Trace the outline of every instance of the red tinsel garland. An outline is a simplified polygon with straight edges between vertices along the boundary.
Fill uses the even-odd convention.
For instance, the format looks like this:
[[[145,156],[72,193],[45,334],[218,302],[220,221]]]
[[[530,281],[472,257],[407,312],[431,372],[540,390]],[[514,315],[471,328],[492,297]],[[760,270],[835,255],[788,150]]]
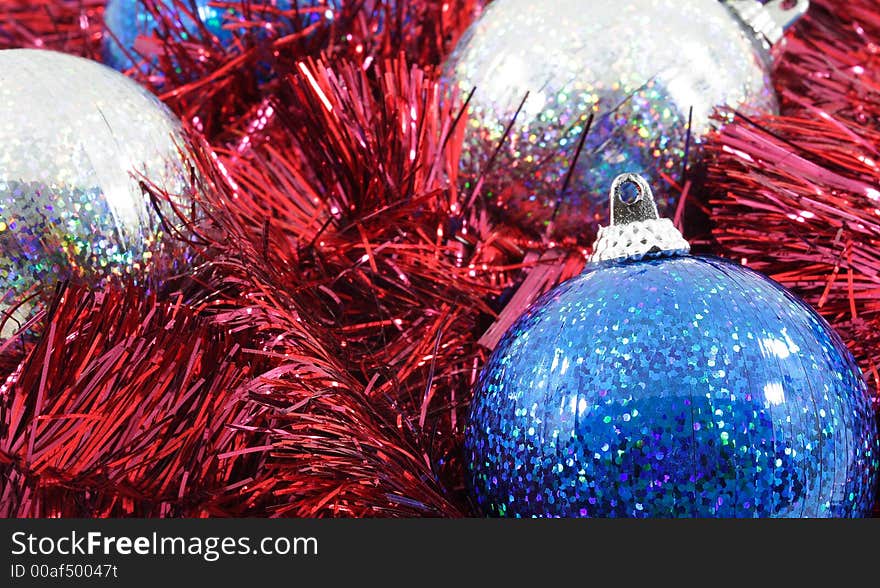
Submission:
[[[328,510],[349,514],[400,513],[416,508],[423,514],[454,514],[456,510],[438,498],[411,503],[415,492],[398,493],[400,505],[365,509],[364,504],[383,505],[400,476],[386,464],[361,472],[363,453],[372,443],[390,452],[401,445],[398,435],[410,437],[409,450],[428,469],[417,476],[420,483],[433,484],[459,465],[456,448],[467,395],[484,352],[476,344],[477,323],[492,312],[487,304],[506,282],[503,253],[489,243],[457,241],[448,231],[449,211],[455,209],[456,193],[446,188],[460,140],[453,131],[453,113],[439,104],[440,88],[419,69],[397,60],[376,64],[369,76],[358,63],[337,62],[333,72],[319,62],[303,62],[287,89],[290,94],[274,106],[279,136],[243,158],[236,150],[221,155],[225,174],[209,155],[203,158],[204,170],[218,187],[208,196],[216,213],[203,235],[212,245],[203,277],[214,303],[237,309],[224,311],[223,322],[237,315],[248,328],[255,329],[267,352],[281,359],[294,355],[302,358],[288,376],[262,388],[285,414],[293,404],[313,418],[319,403],[303,402],[323,389],[330,398],[327,426],[335,428],[344,415],[333,410],[351,403],[351,423],[339,431],[360,431],[364,438],[328,439],[327,453],[319,450],[314,423],[292,422],[289,429],[276,425],[273,429],[295,453],[278,453],[270,483],[273,495],[289,484],[297,489],[297,502],[283,509],[311,515]],[[303,389],[299,374],[313,364],[333,366],[332,377]],[[363,430],[359,425],[382,405],[389,432]],[[294,347],[289,333],[307,323],[313,346],[306,352]],[[334,500],[325,506],[326,484],[334,484]],[[342,457],[351,446],[360,447],[350,462]],[[322,473],[330,478],[316,489]],[[301,443],[315,447],[303,454]],[[302,468],[313,474],[303,479]]]
[[[240,337],[215,327],[178,301],[161,302],[137,289],[109,288],[98,295],[77,287],[64,290],[47,314],[42,335],[0,388],[2,433],[0,440],[0,469],[4,481],[0,495],[0,517],[160,516],[213,515],[241,512],[243,495],[234,485],[254,471],[259,455],[239,453],[260,440],[250,429],[260,418],[260,408],[247,401],[245,391],[238,388],[266,363],[248,355]],[[237,497],[230,505],[230,492]]]
[[[197,39],[183,30],[175,15],[194,15],[192,0],[128,0],[140,3],[140,11],[151,14],[157,28],[153,36],[140,38],[132,57],[141,66],[126,73],[158,94],[176,112],[214,142],[228,141],[242,132],[253,132],[253,124],[260,119],[258,107],[267,95],[277,95],[282,80],[296,70],[298,61],[321,53],[331,59],[342,59],[368,65],[372,62],[404,53],[410,61],[427,67],[439,64],[486,0],[415,1],[377,0],[291,2],[289,10],[278,9],[266,0],[212,0],[212,6],[233,9],[237,19],[226,24],[236,40],[223,44],[205,29]],[[19,47],[46,48],[100,59],[100,42],[105,33],[102,17],[105,0],[8,0],[0,8],[0,49]],[[333,17],[302,26],[299,14],[324,12],[332,6]],[[293,25],[290,31],[264,26],[280,18]]]
[[[0,49],[25,47],[57,50],[98,59],[100,53],[100,42],[102,35],[102,23],[101,16],[106,0],[4,0],[0,6]]]

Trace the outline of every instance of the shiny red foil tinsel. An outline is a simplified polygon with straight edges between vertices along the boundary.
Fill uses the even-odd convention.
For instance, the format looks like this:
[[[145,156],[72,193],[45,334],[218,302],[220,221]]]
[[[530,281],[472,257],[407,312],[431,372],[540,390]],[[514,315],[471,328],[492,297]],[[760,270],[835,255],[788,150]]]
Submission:
[[[0,517],[183,516],[467,516],[474,513],[464,491],[460,438],[472,387],[488,354],[504,330],[539,294],[580,271],[588,250],[529,240],[482,208],[481,199],[460,191],[461,114],[468,96],[445,97],[436,69],[484,3],[477,0],[374,0],[344,3],[333,21],[283,37],[242,36],[227,48],[210,41],[153,40],[154,67],[127,73],[155,91],[192,129],[194,156],[210,187],[199,204],[205,212],[188,246],[198,251],[199,265],[157,293],[118,283],[98,292],[65,283],[32,322],[33,333],[0,342]],[[769,274],[810,300],[840,331],[874,383],[878,378],[878,212],[878,115],[876,45],[880,31],[878,2],[814,0],[810,15],[791,34],[777,74],[784,116],[736,120],[711,138],[706,188],[688,197],[715,227],[702,249],[737,259]],[[0,4],[0,47],[43,47],[100,58],[101,0],[7,0]],[[267,15],[251,0],[246,13],[256,26]],[[274,75],[256,75],[256,64]]]

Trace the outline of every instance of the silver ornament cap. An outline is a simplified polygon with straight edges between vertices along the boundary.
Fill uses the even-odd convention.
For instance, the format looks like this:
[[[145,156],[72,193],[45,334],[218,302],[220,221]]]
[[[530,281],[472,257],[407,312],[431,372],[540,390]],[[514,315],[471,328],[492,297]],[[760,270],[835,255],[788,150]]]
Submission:
[[[642,176],[632,173],[627,173],[619,176],[613,181],[610,192],[610,212],[611,224],[606,227],[600,227],[590,260],[591,263],[615,260],[638,260],[647,257],[657,257],[687,254],[690,250],[690,246],[681,233],[668,218],[660,218],[651,188]],[[633,185],[637,192],[635,198],[628,202],[623,200],[623,188],[628,185]]]
[[[766,44],[768,49],[773,47],[781,41],[786,31],[805,14],[809,8],[809,0],[770,0],[765,3],[755,0],[726,0],[727,7],[753,31],[760,41]]]

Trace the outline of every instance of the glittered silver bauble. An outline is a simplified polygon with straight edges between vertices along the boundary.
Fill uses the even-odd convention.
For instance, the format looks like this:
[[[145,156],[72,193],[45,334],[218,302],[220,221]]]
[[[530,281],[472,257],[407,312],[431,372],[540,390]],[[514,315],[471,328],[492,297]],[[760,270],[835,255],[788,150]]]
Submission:
[[[806,10],[807,0],[785,9],[782,0],[772,0],[764,6],[755,0],[552,0],[495,0],[462,38],[443,71],[448,84],[463,97],[475,89],[470,102],[462,164],[465,177],[472,180],[484,173],[494,151],[501,145],[492,169],[485,178],[491,199],[515,222],[537,233],[553,232],[558,236],[592,237],[600,219],[607,218],[607,204],[602,191],[620,172],[639,171],[656,187],[661,212],[672,210],[676,192],[669,181],[680,182],[685,162],[696,163],[716,107],[732,107],[748,114],[777,112],[777,100],[770,81],[771,46],[782,39],[782,31]],[[590,116],[594,116],[579,157],[574,158]],[[561,192],[570,167],[572,171],[566,192]]]
[[[186,146],[180,123],[168,109],[140,86],[108,67],[92,61],[55,52],[34,50],[0,50],[0,295],[0,310],[6,313],[31,294],[46,293],[58,280],[69,279],[97,286],[113,277],[131,277],[139,284],[153,285],[185,262],[186,251],[162,227],[179,224],[178,216],[159,205],[159,212],[139,184],[142,180],[176,197],[187,198],[193,195],[191,166],[181,152]]]

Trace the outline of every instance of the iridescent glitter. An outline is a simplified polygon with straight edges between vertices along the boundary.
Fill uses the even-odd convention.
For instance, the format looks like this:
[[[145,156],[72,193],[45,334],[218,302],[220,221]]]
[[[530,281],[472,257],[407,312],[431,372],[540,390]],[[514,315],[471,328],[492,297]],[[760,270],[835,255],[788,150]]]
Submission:
[[[552,217],[557,236],[590,237],[607,213],[603,190],[617,174],[641,169],[661,196],[660,210],[672,211],[676,196],[665,177],[681,180],[691,112],[691,162],[698,156],[699,147],[711,125],[710,116],[716,106],[734,106],[746,113],[775,112],[778,104],[769,79],[770,55],[750,31],[718,0],[552,0],[494,0],[462,39],[444,70],[449,83],[465,96],[476,87],[470,106],[462,165],[466,179],[480,176],[527,92],[528,96],[498,156],[487,184],[496,203],[518,224],[542,234]],[[595,117],[568,189],[554,218],[563,182],[590,114]]]
[[[869,514],[878,470],[878,434],[860,369],[832,328],[806,305],[767,277],[727,261],[666,252],[668,256],[636,261],[630,258],[591,263],[583,273],[538,300],[504,337],[484,369],[473,400],[465,442],[471,486],[476,502],[485,514],[521,517],[850,517]]]
[[[154,207],[143,193],[136,175],[141,173],[155,185],[174,195],[191,195],[191,169],[179,151],[186,146],[179,122],[156,98],[120,74],[98,63],[54,52],[30,50],[0,50],[0,292],[3,296],[0,311],[20,302],[20,295],[54,287],[57,280],[70,278],[96,285],[111,277],[132,276],[140,283],[149,283],[173,270],[183,260],[180,246],[167,238]],[[178,218],[169,210],[164,211],[168,223]]]
[[[104,13],[104,21],[109,33],[103,39],[103,58],[105,63],[118,70],[125,71],[134,65],[132,58],[139,60],[144,51],[138,51],[136,45],[138,37],[151,37],[158,32],[159,25],[151,12],[147,10],[140,0],[109,0]],[[214,37],[224,46],[229,45],[236,37],[233,26],[236,21],[246,20],[239,10],[233,9],[231,1],[226,7],[214,0],[195,0],[194,4],[199,23],[189,15],[190,0],[161,0],[155,6],[181,24],[185,34],[198,38],[206,32]],[[256,0],[248,4],[251,14],[275,14],[273,34],[285,34],[305,27],[322,19],[332,19],[335,1],[301,0],[297,3],[290,0]],[[300,25],[295,27],[294,22],[274,11],[289,11],[298,8]]]

